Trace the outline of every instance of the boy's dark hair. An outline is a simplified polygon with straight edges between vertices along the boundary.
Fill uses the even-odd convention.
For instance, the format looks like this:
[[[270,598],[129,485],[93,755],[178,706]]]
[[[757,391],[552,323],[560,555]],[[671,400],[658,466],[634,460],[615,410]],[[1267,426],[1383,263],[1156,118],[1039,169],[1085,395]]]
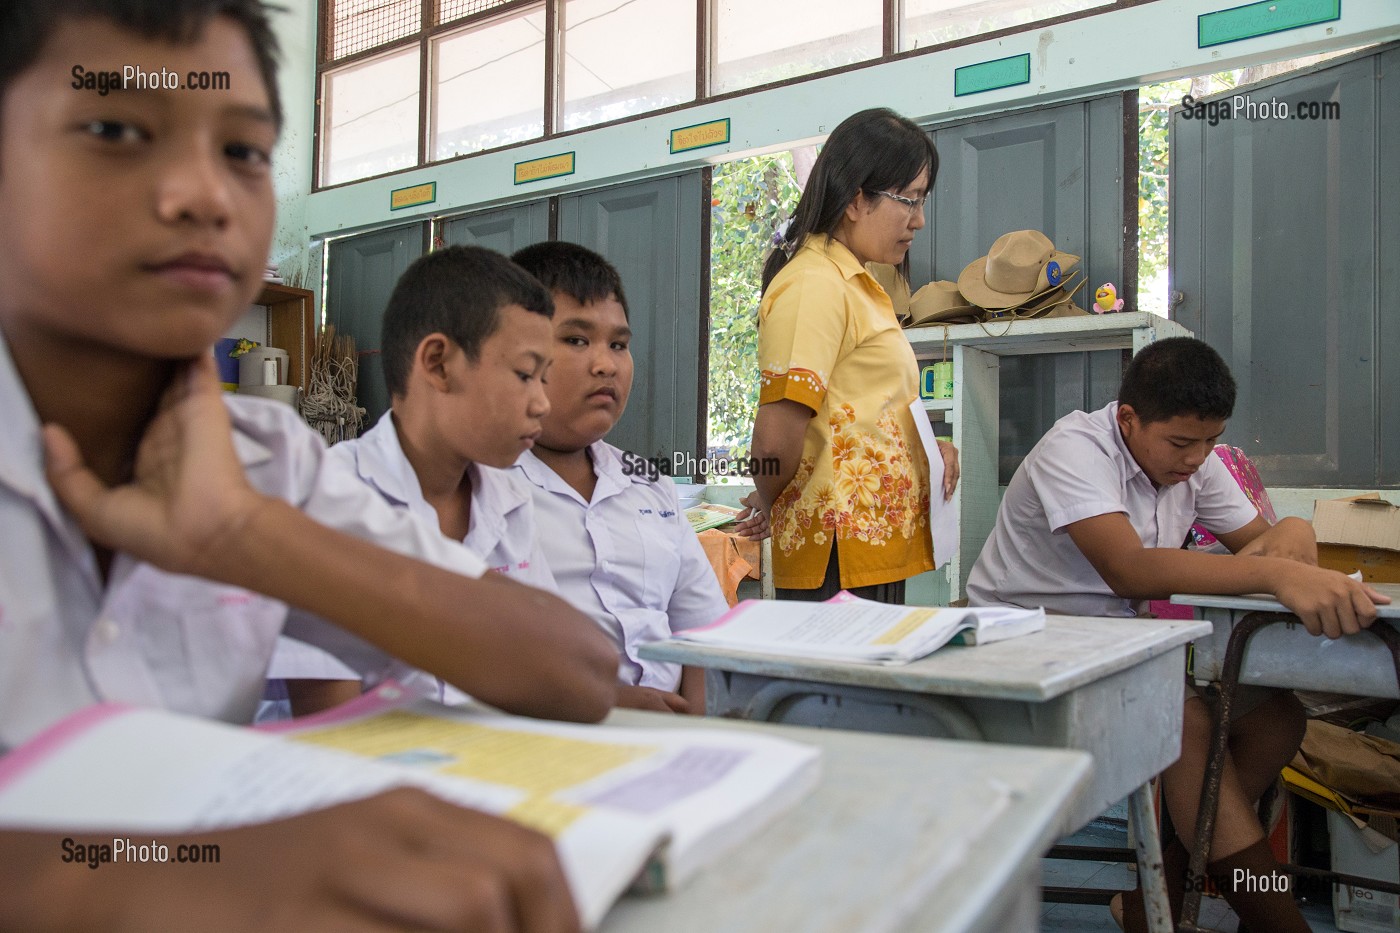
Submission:
[[[540,281],[551,292],[557,291],[567,295],[580,304],[615,298],[622,307],[625,316],[631,318],[620,277],[615,267],[599,254],[578,244],[562,241],[547,241],[528,246],[514,253],[511,259]]]
[[[914,182],[922,171],[928,170],[930,193],[937,176],[940,158],[930,137],[912,121],[884,107],[854,113],[837,125],[821,149],[784,238],[785,244],[774,249],[767,258],[762,271],[761,288],[764,292],[809,234],[834,234],[843,219],[845,210],[860,191],[871,197],[880,191],[899,191]]]
[[[482,343],[499,328],[501,308],[514,304],[532,313],[553,317],[553,304],[550,294],[540,283],[500,253],[476,246],[452,246],[432,252],[414,262],[404,273],[395,286],[383,318],[381,335],[382,365],[390,396],[404,396],[418,344],[431,333],[443,333],[461,347],[469,360],[478,360]]]
[[[1195,338],[1177,337],[1154,342],[1134,356],[1125,373],[1118,395],[1119,404],[1129,404],[1143,423],[1166,421],[1178,415],[1190,415],[1206,420],[1226,420],[1232,415],[1236,396],[1236,384],[1225,361],[1211,346]]]
[[[260,0],[3,0],[0,4],[0,104],[14,79],[37,60],[49,40],[63,22],[85,18],[104,20],[147,39],[158,39],[177,45],[193,43],[211,19],[217,16],[226,16],[243,27],[252,46],[278,128],[283,119],[277,83],[277,43],[268,18],[271,8]]]

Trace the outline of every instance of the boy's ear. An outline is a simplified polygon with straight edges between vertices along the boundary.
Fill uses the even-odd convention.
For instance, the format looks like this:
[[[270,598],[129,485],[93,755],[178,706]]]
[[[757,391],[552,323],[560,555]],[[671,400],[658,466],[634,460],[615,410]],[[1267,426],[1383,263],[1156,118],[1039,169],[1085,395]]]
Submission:
[[[1116,419],[1121,431],[1125,433],[1130,432],[1137,426],[1141,425],[1141,419],[1131,405],[1120,403],[1117,410]]]
[[[439,332],[435,332],[423,338],[419,343],[415,351],[412,369],[421,375],[434,390],[442,392],[448,391],[450,383],[447,371],[447,364],[454,352],[461,352],[456,344],[445,335]]]

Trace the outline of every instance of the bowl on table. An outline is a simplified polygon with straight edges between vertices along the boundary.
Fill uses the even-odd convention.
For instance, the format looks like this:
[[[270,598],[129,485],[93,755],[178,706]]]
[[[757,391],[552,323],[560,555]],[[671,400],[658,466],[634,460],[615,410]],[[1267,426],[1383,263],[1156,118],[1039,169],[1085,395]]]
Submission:
[[[676,487],[680,508],[684,510],[691,508],[700,504],[704,501],[705,485],[690,483],[676,483]]]

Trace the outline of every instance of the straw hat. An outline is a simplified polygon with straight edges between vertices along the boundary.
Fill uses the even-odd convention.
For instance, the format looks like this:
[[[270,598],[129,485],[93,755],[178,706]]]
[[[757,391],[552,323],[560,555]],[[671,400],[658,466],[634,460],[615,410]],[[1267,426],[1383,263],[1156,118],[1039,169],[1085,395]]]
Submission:
[[[1068,273],[1062,280],[1062,285],[1013,308],[987,311],[986,320],[1023,319],[1032,319],[1069,316],[1087,313],[1072,303],[1073,295],[1086,283],[1082,270]]]
[[[956,283],[949,281],[933,281],[920,288],[911,298],[909,327],[932,324],[972,323],[979,319],[980,311],[968,303],[960,293]]]
[[[865,264],[866,270],[881,286],[890,298],[897,318],[902,321],[908,318],[910,311],[910,285],[894,265],[870,262]]]
[[[964,268],[957,282],[960,292],[975,305],[990,310],[1016,308],[1060,286],[1065,275],[1078,265],[1080,257],[1057,250],[1049,238],[1039,231],[1021,230],[1004,234],[996,240],[986,256],[978,258]]]

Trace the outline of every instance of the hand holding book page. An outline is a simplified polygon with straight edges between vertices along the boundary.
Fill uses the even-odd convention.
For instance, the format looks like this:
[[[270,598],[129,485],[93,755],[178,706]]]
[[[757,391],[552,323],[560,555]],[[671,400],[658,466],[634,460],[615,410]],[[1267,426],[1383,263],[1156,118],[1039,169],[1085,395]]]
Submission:
[[[942,567],[953,557],[958,547],[958,516],[954,501],[943,499],[941,480],[945,466],[943,456],[932,430],[922,399],[915,399],[910,408],[928,463],[931,490],[930,495],[930,532],[932,537],[935,567]]]
[[[478,708],[447,708],[406,695],[397,685],[385,684],[362,698],[327,713],[257,731],[151,710],[100,705],[74,715],[0,760],[0,827],[78,831],[113,830],[122,835],[197,832],[260,823],[363,798],[395,786],[416,786],[453,803],[508,817],[552,838],[584,926],[595,927],[617,896],[636,881],[649,888],[671,888],[800,799],[816,783],[818,751],[786,741],[716,730],[643,730],[569,725],[512,717]]]
[[[776,600],[745,600],[711,626],[677,632],[672,639],[777,655],[893,665],[906,664],[958,639],[964,645],[985,644],[1043,630],[1045,623],[1044,611],[988,607],[974,609],[895,606],[858,598],[844,592],[823,603]]]

